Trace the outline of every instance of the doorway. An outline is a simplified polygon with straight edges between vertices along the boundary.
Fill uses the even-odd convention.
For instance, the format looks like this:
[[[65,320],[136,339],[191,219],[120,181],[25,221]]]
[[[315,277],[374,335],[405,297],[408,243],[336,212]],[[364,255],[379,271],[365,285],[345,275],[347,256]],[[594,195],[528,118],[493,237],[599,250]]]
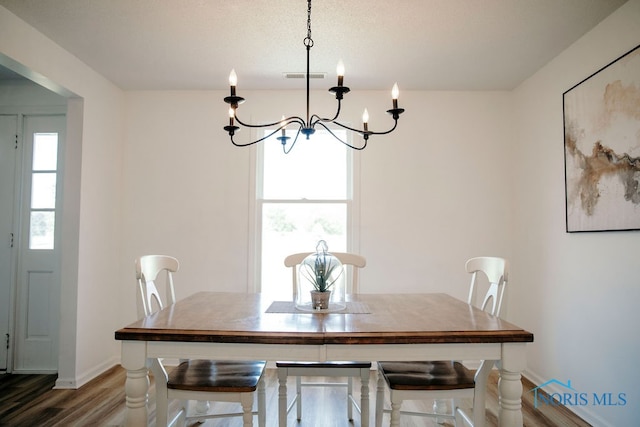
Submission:
[[[0,92],[0,181],[0,372],[27,373],[54,373],[58,371],[60,300],[60,221],[61,215],[66,125],[66,99],[30,82],[8,82],[12,89]],[[21,93],[20,101],[6,94]],[[30,103],[40,105],[36,107],[24,107]]]

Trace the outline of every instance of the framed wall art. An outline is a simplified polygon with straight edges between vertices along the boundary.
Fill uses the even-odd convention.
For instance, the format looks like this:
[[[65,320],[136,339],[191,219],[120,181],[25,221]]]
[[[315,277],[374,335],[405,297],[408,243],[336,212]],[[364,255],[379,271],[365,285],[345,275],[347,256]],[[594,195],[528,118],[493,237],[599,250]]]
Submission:
[[[640,230],[640,45],[593,74],[565,92],[563,96],[566,215],[566,232]]]

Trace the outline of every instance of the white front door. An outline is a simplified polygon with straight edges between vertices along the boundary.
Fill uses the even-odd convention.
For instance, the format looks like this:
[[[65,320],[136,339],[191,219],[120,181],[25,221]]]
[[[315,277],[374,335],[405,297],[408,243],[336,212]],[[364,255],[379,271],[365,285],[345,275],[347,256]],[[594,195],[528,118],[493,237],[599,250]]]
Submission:
[[[25,116],[23,126],[24,157],[22,181],[21,223],[17,283],[14,373],[56,372],[58,365],[58,351],[60,296],[60,227],[56,226],[61,215],[62,165],[66,120],[64,115],[50,116]]]
[[[12,301],[12,289],[15,259],[13,254],[17,243],[15,239],[17,234],[14,227],[15,191],[15,175],[19,149],[18,139],[18,117],[14,115],[0,115],[0,372],[6,372],[8,365],[8,353],[11,324],[10,320]]]

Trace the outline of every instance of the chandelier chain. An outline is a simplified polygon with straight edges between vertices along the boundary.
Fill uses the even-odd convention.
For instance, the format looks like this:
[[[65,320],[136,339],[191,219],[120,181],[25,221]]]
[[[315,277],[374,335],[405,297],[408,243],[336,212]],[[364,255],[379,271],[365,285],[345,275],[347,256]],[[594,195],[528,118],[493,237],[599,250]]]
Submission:
[[[311,38],[311,0],[308,0],[308,15],[307,26],[308,34],[307,36],[310,40]]]
[[[308,48],[312,47],[314,43],[312,39],[311,24],[311,0],[308,0],[308,7],[307,14],[308,12],[307,27],[307,36],[304,40],[304,45]]]

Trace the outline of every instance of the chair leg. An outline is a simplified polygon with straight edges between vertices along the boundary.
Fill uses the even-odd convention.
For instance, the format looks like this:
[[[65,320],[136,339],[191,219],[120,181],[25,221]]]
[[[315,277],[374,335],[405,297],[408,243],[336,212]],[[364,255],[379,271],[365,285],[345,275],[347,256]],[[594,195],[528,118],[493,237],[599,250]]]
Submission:
[[[258,409],[258,423],[259,427],[266,427],[266,402],[265,383],[264,378],[261,378],[258,384],[258,401],[257,405]]]
[[[161,387],[156,386],[156,425],[164,427],[168,425],[168,399],[166,393],[166,388],[162,389]]]
[[[369,367],[365,369],[361,369],[361,405],[360,403],[361,411],[361,426],[369,426],[370,405],[369,390],[369,386],[370,372]]]
[[[348,419],[351,423],[353,420],[353,410],[352,399],[351,401],[353,394],[353,378],[349,376],[348,378],[347,387],[347,411]]]
[[[484,426],[486,414],[486,389],[490,372],[495,363],[494,361],[489,361],[485,360],[476,373],[475,380],[475,388],[474,393],[472,415],[474,426]]]
[[[279,384],[278,403],[279,423],[279,427],[286,427],[287,421],[287,381],[288,371],[284,368],[279,368],[277,369]]]
[[[379,370],[378,372],[377,391],[376,395],[375,412],[375,427],[382,427],[382,421],[384,405],[384,400],[385,382],[382,375]]]
[[[447,404],[445,400],[441,399],[435,399],[433,403],[433,413],[436,414],[447,414]],[[441,425],[445,423],[445,419],[441,417],[437,417],[436,419],[436,423]]]
[[[463,416],[462,412],[459,407],[460,403],[459,399],[455,399],[453,403],[453,409],[455,422],[455,426],[457,427],[461,427],[466,426],[464,417]],[[478,425],[474,424],[474,427],[479,427],[482,425]]]
[[[485,422],[486,415],[486,411],[484,395],[483,393],[479,393],[476,390],[476,394],[483,394],[478,398],[474,397],[474,403],[473,401],[474,406],[472,410],[472,414],[474,426],[483,426]]]
[[[301,396],[302,388],[302,378],[298,375],[296,378],[296,406],[297,420],[299,421],[301,420],[302,412],[302,400]]]
[[[184,399],[180,401],[180,408],[178,413],[172,420],[167,422],[167,425],[174,426],[185,426],[189,409],[189,400]]]
[[[243,409],[243,416],[242,414],[243,422],[243,427],[253,427],[253,409],[254,397],[253,393],[242,393],[240,397],[242,409]]]
[[[400,427],[400,412],[402,400],[397,398],[392,390],[390,391],[391,397],[391,414],[390,427]]]

